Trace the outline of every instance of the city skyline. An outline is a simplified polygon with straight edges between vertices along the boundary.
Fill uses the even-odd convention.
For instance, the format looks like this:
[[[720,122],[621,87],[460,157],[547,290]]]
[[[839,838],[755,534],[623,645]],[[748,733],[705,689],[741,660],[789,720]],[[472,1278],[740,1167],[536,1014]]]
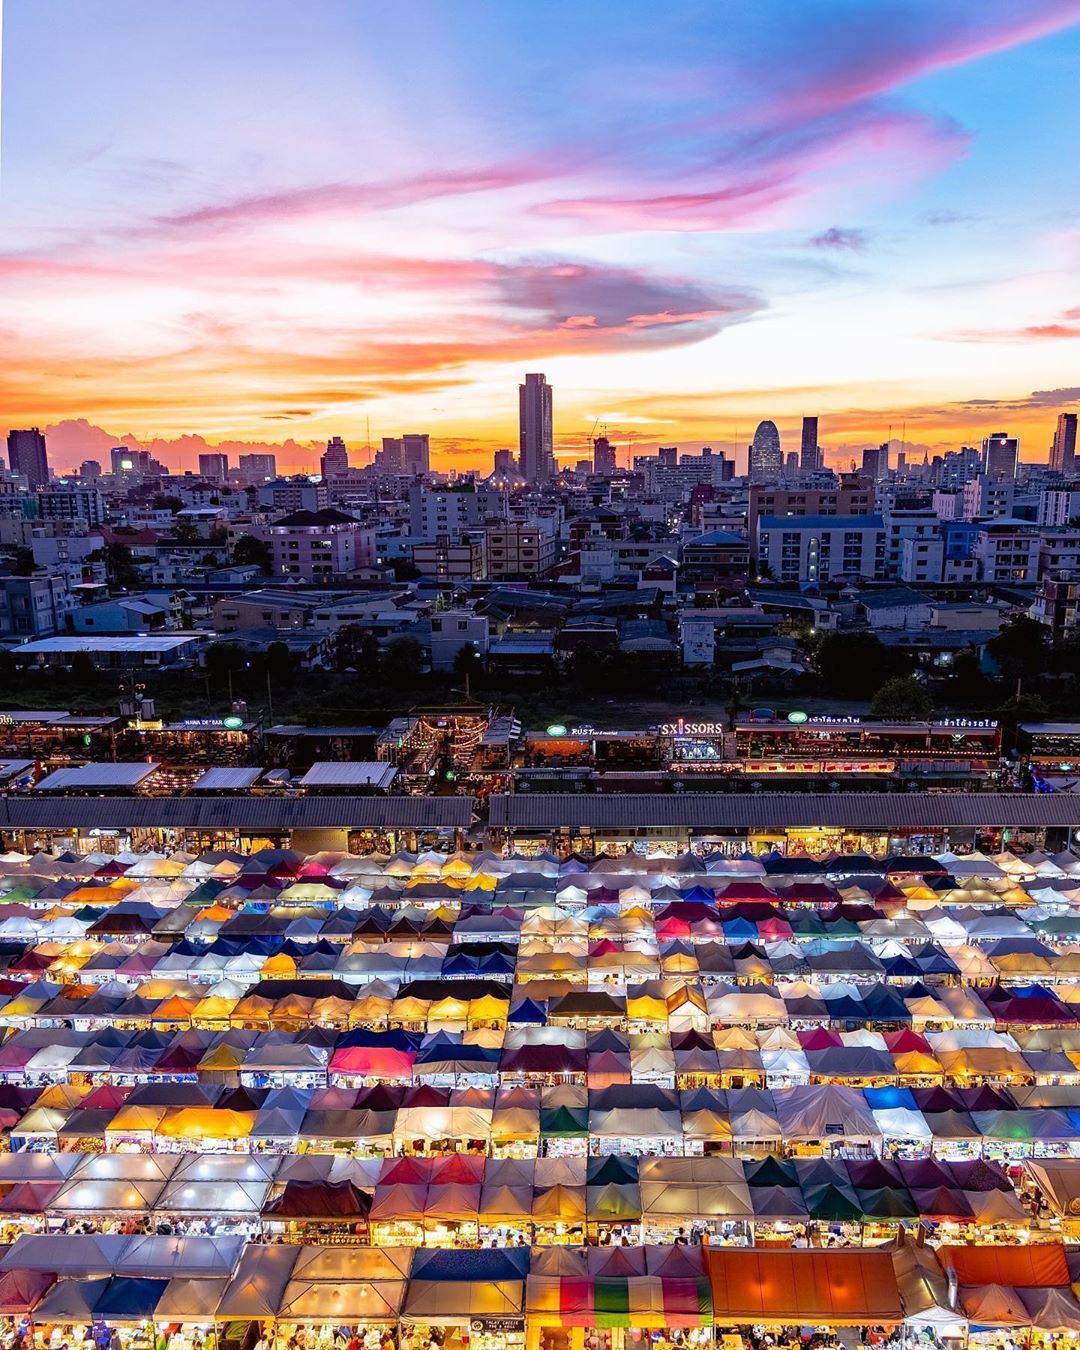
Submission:
[[[848,4],[734,6],[719,24],[710,8],[681,4],[676,24],[643,5],[620,6],[617,26],[603,6],[553,6],[537,26],[525,6],[422,7],[410,17],[327,0],[314,15],[282,3],[189,6],[183,16],[136,4],[8,0],[5,37],[0,429],[42,426],[59,470],[124,443],[194,470],[200,452],[276,453],[281,468],[312,471],[328,438],[340,434],[353,451],[409,426],[431,433],[433,468],[489,469],[495,449],[518,446],[516,386],[528,370],[543,370],[557,391],[553,450],[562,463],[584,456],[599,423],[625,458],[665,443],[737,451],[742,462],[758,421],[776,421],[785,453],[798,450],[802,417],[818,415],[828,464],[838,467],[883,440],[903,441],[910,461],[1009,430],[1027,461],[1046,461],[1059,415],[1076,408],[1080,299],[1073,289],[1078,244],[1071,185],[1057,174],[1059,150],[1076,132],[1070,77],[1080,50],[1080,0]],[[124,57],[124,98],[100,99],[95,82],[119,52]],[[230,79],[215,79],[210,49]]]

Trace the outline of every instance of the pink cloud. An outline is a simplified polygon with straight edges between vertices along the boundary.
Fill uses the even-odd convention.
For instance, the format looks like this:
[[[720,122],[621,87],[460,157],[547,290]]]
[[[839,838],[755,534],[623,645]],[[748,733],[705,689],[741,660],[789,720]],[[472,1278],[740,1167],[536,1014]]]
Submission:
[[[550,164],[539,160],[500,164],[478,169],[431,171],[382,182],[358,183],[341,182],[292,187],[275,192],[256,194],[158,217],[155,224],[169,228],[248,226],[289,216],[345,211],[360,213],[392,211],[445,197],[497,192],[550,178],[555,172]]]

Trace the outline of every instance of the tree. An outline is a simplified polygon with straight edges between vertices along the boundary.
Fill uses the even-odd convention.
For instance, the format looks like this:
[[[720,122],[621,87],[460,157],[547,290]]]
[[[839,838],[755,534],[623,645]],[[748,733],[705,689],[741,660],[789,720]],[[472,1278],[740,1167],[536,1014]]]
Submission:
[[[1047,720],[1049,708],[1044,699],[1037,695],[1022,694],[1014,696],[993,711],[1001,723],[1003,749],[1007,752],[1015,748],[1017,727],[1024,722],[1038,722]]]
[[[418,579],[421,573],[411,558],[393,558],[390,563],[395,581],[400,582],[412,581]]]
[[[388,687],[405,689],[414,688],[420,681],[423,674],[424,658],[422,645],[415,639],[404,635],[393,639],[386,647],[382,654],[381,669],[382,679]]]
[[[169,494],[157,494],[152,501],[152,507],[156,510],[168,510],[174,514],[183,509],[184,504],[181,498],[177,496]]]
[[[298,661],[286,643],[278,641],[268,644],[265,656],[266,673],[275,685],[289,686],[293,683]]]
[[[222,641],[209,644],[205,654],[205,665],[209,677],[216,682],[224,679],[230,674],[237,675],[248,667],[248,657],[244,646],[234,642]]]
[[[453,677],[456,683],[464,684],[467,680],[472,687],[484,676],[484,666],[480,654],[470,642],[462,646],[457,652],[454,659],[452,670]]]
[[[351,670],[368,683],[373,682],[378,678],[379,652],[378,641],[372,633],[358,624],[348,624],[341,627],[335,635],[335,666],[340,671]]]
[[[195,543],[200,537],[196,524],[189,518],[175,520],[173,531],[174,538],[177,542],[188,544]]]
[[[928,718],[933,710],[933,700],[928,690],[917,680],[912,677],[895,677],[886,681],[874,696],[870,706],[871,713],[875,716],[897,720],[920,720]]]
[[[248,534],[241,534],[232,549],[232,562],[237,566],[256,565],[263,575],[270,575],[273,570],[273,556],[269,542]]]
[[[872,632],[828,632],[812,646],[813,661],[824,693],[843,699],[869,699],[891,678],[908,673],[910,668],[905,657],[894,650],[886,647]]]
[[[19,546],[15,551],[11,572],[12,576],[27,577],[32,576],[36,566],[32,549]]]
[[[1007,678],[1016,679],[1029,675],[1037,675],[1045,672],[1049,643],[1049,632],[1045,626],[1026,616],[1018,616],[1005,625],[986,645],[989,653]]]
[[[113,542],[106,545],[104,549],[104,559],[107,577],[111,588],[128,590],[138,585],[139,577],[130,547],[123,543]]]
[[[950,699],[955,705],[969,709],[984,706],[990,684],[982,668],[978,654],[974,649],[969,647],[958,652],[953,660],[949,682],[949,691]]]
[[[77,651],[73,655],[70,667],[70,673],[72,680],[81,684],[95,684],[100,677],[99,672],[88,653],[84,651]]]

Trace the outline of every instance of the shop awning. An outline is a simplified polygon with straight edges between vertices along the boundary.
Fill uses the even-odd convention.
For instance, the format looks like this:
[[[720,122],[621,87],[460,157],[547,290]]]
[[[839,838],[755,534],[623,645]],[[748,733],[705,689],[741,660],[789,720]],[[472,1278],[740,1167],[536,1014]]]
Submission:
[[[300,1248],[284,1245],[249,1245],[244,1251],[235,1274],[226,1288],[218,1308],[218,1318],[226,1320],[261,1319],[276,1317],[281,1300],[299,1255]]]
[[[891,1253],[876,1250],[776,1251],[705,1248],[706,1264],[711,1284],[715,1321],[719,1323],[782,1323],[839,1325],[875,1323],[895,1324],[904,1319]]]
[[[489,1317],[523,1319],[525,1306],[525,1280],[529,1267],[530,1249],[470,1250],[417,1249],[414,1257],[411,1275],[401,1315],[405,1320],[429,1322],[468,1322]]]
[[[56,1282],[57,1276],[49,1271],[16,1270],[6,1270],[0,1277],[0,1316],[19,1317],[34,1310],[43,1297]]]
[[[938,1259],[945,1270],[953,1270],[958,1285],[998,1285],[1025,1288],[1070,1286],[1070,1278],[1064,1247],[1059,1243],[1042,1243],[1022,1246],[989,1245],[969,1246],[944,1245],[937,1250]]]

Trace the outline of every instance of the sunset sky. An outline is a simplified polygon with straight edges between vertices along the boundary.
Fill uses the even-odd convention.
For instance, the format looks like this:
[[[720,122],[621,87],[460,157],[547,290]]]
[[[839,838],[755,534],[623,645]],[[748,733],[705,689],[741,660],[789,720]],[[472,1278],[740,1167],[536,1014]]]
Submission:
[[[365,438],[429,430],[437,468],[489,468],[494,448],[516,445],[516,385],[526,370],[544,370],[555,387],[557,450],[573,460],[599,421],[621,445],[744,448],[758,419],[772,416],[791,450],[801,415],[816,412],[832,463],[889,436],[940,452],[1004,428],[1020,434],[1023,459],[1044,459],[1057,411],[1080,406],[1080,0],[398,0],[4,0],[0,238],[0,427],[46,425],[60,469],[119,441],[153,445],[173,467],[193,468],[201,442],[283,445],[283,467],[312,468],[312,446],[340,433],[362,463]]]

